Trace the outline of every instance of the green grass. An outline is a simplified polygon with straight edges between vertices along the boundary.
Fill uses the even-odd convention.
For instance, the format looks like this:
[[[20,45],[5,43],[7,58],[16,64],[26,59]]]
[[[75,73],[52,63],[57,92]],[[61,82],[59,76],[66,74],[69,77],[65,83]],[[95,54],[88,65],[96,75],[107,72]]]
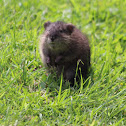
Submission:
[[[56,1],[48,0],[0,0],[0,125],[5,126],[16,125],[20,126],[29,125],[56,125],[60,126],[64,125],[73,126],[82,126],[80,125],[89,126],[105,126],[109,125],[116,126],[122,126],[126,125],[126,0],[54,0]],[[61,77],[61,79],[54,80],[54,75],[47,74],[44,67],[40,67],[42,65],[39,52],[39,37],[43,32],[44,28],[43,27],[44,22],[49,21],[55,21],[60,20],[73,23],[75,25],[80,29],[87,34],[90,40],[91,52],[91,63],[92,69],[88,80],[86,83],[81,82],[81,88],[77,89],[64,84]],[[86,86],[82,87],[87,84]]]

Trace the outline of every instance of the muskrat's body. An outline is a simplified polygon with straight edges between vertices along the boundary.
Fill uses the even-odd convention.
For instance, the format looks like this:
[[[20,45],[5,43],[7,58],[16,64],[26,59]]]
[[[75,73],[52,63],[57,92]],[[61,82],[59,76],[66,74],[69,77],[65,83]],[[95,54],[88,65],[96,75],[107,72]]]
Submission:
[[[64,79],[68,80],[73,83],[74,81],[75,76],[76,72],[77,64],[78,61],[78,68],[82,68],[80,69],[82,70],[78,69],[78,75],[80,75],[80,70],[82,75],[86,80],[88,69],[90,65],[90,49],[87,37],[79,30],[74,26],[75,25],[65,23],[60,21],[56,21],[58,22],[50,23],[52,22],[47,22],[44,24],[45,30],[45,31],[41,38],[40,45],[40,52],[42,60],[44,65],[48,67],[48,69],[53,68],[55,68],[56,71],[59,76],[63,71],[63,75]]]

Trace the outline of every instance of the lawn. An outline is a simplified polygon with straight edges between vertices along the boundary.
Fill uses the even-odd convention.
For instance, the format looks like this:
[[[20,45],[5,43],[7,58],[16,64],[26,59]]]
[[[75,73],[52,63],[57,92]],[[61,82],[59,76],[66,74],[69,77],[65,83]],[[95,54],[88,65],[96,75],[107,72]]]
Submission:
[[[26,125],[35,126],[52,126],[50,125],[62,126],[66,125],[71,126],[105,126],[109,125],[116,126],[126,126],[126,0],[53,0],[0,0],[0,126],[22,126]],[[91,50],[91,68],[89,78],[85,81],[81,80],[80,88],[71,87],[60,78],[55,79],[55,75],[48,74],[42,64],[39,52],[39,39],[44,30],[43,26],[44,22],[49,21],[54,22],[58,20],[70,22],[76,26],[89,37]]]

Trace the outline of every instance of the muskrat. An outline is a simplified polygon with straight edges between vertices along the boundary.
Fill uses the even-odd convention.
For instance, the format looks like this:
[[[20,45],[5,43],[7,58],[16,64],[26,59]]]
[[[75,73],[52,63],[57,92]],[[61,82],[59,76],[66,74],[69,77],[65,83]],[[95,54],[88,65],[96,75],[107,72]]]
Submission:
[[[90,64],[90,48],[89,44],[88,39],[83,33],[72,24],[71,23],[67,23],[60,21],[55,22],[51,22],[47,21],[49,22],[44,23],[44,26],[45,30],[40,40],[40,51],[42,62],[50,71],[53,67],[58,75],[62,75],[60,74],[63,73],[63,77],[64,79],[69,81],[73,86],[74,83],[74,79],[76,74],[76,80],[79,80],[81,74],[86,80],[88,72],[88,71]],[[78,71],[77,69],[78,67]]]

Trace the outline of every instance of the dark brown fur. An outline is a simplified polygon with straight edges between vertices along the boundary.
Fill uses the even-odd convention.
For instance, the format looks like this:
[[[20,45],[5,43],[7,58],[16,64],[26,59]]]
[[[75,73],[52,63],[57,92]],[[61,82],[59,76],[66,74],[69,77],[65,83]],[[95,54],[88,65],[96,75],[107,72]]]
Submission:
[[[82,75],[86,80],[88,72],[88,71],[90,64],[90,49],[87,37],[78,29],[74,26],[75,25],[65,23],[60,21],[59,21],[52,23],[50,22],[46,22],[44,25],[45,31],[41,38],[40,45],[40,51],[42,60],[44,64],[44,65],[48,67],[48,69],[54,68],[57,72],[58,75],[60,75],[63,70],[63,75],[64,79],[68,80],[73,84],[76,72],[77,64],[78,61],[78,68],[82,68],[81,69],[81,73]],[[78,75],[80,75],[80,69],[78,71]]]

